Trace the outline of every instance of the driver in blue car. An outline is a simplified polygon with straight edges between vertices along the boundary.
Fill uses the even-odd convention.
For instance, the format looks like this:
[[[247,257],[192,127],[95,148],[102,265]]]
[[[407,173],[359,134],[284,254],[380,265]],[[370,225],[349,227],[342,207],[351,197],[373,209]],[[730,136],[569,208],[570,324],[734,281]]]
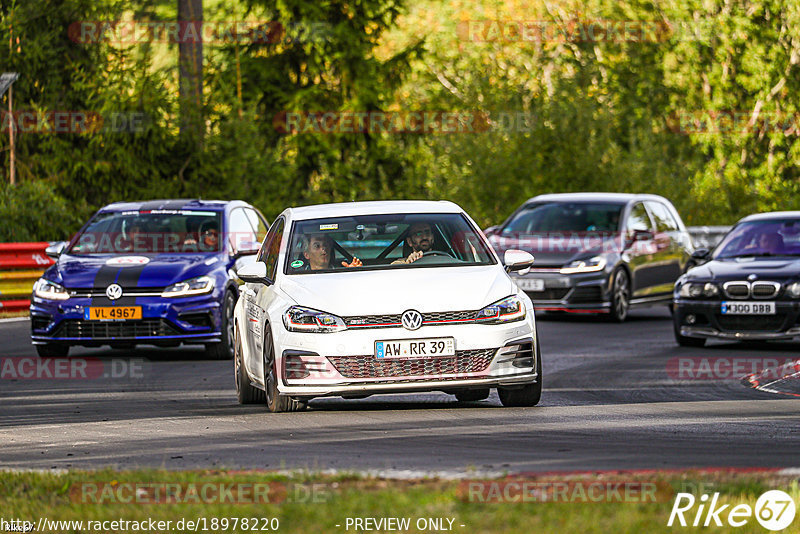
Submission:
[[[424,253],[432,250],[434,243],[434,234],[430,224],[423,222],[411,224],[406,239],[406,243],[411,247],[413,251],[407,258],[396,260],[391,264],[410,264],[422,257]]]

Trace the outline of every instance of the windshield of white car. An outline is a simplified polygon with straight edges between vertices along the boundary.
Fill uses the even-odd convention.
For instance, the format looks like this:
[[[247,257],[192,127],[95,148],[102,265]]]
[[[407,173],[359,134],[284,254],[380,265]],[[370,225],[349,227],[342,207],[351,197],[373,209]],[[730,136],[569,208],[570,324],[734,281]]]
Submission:
[[[518,234],[525,235],[554,232],[615,232],[619,230],[621,213],[624,205],[620,203],[580,202],[539,202],[529,204],[514,215],[511,219],[501,230],[502,235]]]
[[[488,265],[496,263],[483,238],[462,214],[443,213],[420,214],[382,214],[296,221],[293,225],[284,272],[288,274],[302,274],[370,269],[386,269],[465,265]]]
[[[73,255],[151,253],[199,253],[219,252],[223,244],[220,212],[192,210],[161,210],[139,211],[132,210],[123,212],[109,212],[99,213],[78,236],[74,238],[67,253]]]
[[[742,257],[795,256],[800,255],[800,219],[752,221],[739,224],[729,232],[715,249],[714,259],[726,259]]]

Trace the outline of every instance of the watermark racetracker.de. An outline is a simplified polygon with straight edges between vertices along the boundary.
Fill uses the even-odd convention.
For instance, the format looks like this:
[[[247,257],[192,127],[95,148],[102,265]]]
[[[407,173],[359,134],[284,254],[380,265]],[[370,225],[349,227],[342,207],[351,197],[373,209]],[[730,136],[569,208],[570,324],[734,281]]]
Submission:
[[[18,110],[11,113],[0,111],[0,132],[8,132],[12,127],[16,133],[27,134],[86,134],[109,133],[142,133],[151,125],[150,115],[140,112],[113,112],[104,114],[96,111],[84,110],[75,111],[69,110]]]
[[[800,371],[800,361],[795,358],[786,357],[780,358],[772,356],[681,356],[671,358],[667,361],[666,370],[668,376],[674,380],[740,380],[752,375],[758,375],[763,379],[778,379],[793,375]]]
[[[0,380],[96,380],[103,379],[126,380],[139,380],[144,379],[149,369],[150,364],[148,360],[137,358],[121,358],[103,359],[90,357],[56,358],[22,357],[0,357]]]
[[[333,498],[339,490],[339,483],[304,483],[271,481],[267,482],[135,482],[113,481],[111,482],[84,482],[71,485],[69,490],[70,500],[75,503],[104,505],[114,503],[145,505],[171,504],[248,504],[291,503],[317,504],[327,502]]]
[[[284,44],[328,41],[334,34],[334,27],[331,23],[322,21],[307,21],[287,23],[272,20],[260,21],[156,21],[131,20],[107,20],[103,21],[75,21],[68,28],[68,36],[73,42],[83,44],[105,42],[121,45],[149,43],[202,43],[206,45],[255,44]]]

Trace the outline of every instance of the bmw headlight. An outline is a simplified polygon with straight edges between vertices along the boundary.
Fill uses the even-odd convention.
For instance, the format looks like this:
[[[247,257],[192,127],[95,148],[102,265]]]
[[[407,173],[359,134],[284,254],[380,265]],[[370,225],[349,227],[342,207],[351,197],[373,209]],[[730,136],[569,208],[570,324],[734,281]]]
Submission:
[[[214,288],[214,282],[212,278],[207,276],[202,276],[176,283],[169,286],[162,292],[161,297],[182,297],[200,295],[206,294],[212,292]]]
[[[679,296],[685,298],[715,297],[715,296],[719,295],[719,287],[715,284],[710,282],[700,283],[689,282],[682,285],[679,291]]]
[[[325,312],[299,306],[291,306],[283,315],[283,321],[285,326],[288,331],[299,332],[306,332],[327,333],[345,330],[347,327],[343,320],[339,317]]]
[[[497,324],[525,319],[525,307],[522,301],[516,296],[510,296],[486,307],[479,311],[477,315],[477,320],[484,324]]]
[[[607,264],[607,260],[602,256],[595,256],[584,260],[576,260],[561,268],[560,273],[563,274],[569,274],[595,272],[603,270]]]
[[[34,285],[34,293],[36,297],[49,300],[66,300],[70,298],[69,292],[62,286],[58,284],[42,278],[40,278]]]
[[[788,295],[792,298],[800,298],[800,282],[797,282],[790,284],[786,287],[786,291]]]

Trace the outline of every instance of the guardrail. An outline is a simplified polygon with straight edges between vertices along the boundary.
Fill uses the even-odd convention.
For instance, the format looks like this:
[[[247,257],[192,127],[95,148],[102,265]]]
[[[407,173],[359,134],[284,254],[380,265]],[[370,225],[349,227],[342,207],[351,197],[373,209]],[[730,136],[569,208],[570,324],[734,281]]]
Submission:
[[[698,226],[694,227],[686,227],[692,239],[696,248],[705,248],[710,249],[716,246],[732,227],[730,226]]]
[[[35,243],[0,243],[0,311],[20,311],[28,308],[30,304],[30,296],[33,284],[54,261],[45,254],[45,248],[50,244],[46,242],[37,242]]]

